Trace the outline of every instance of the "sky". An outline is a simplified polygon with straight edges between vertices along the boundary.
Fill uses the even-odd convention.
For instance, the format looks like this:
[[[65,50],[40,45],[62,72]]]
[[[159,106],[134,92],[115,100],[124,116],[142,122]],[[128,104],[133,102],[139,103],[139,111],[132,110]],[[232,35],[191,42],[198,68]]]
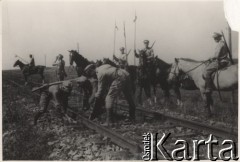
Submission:
[[[124,45],[123,22],[125,22],[127,49],[132,51],[129,56],[129,63],[133,65],[134,31],[134,23],[133,21],[136,10],[137,19],[136,30],[136,45],[137,49],[143,48],[143,40],[148,39],[151,45],[156,40],[153,48],[155,55],[169,63],[173,62],[175,58],[183,57],[198,60],[203,60],[208,58],[213,55],[216,44],[212,38],[213,32],[219,32],[223,31],[228,42],[228,25],[224,16],[223,1],[200,1],[196,2],[186,1],[154,1],[150,2],[122,1],[115,2],[111,1],[104,1],[100,2],[96,1],[89,2],[79,1],[3,1],[3,32],[2,69],[13,69],[13,64],[18,59],[14,56],[17,55],[29,61],[29,53],[33,54],[37,65],[45,65],[45,55],[46,57],[46,65],[50,67],[59,53],[63,54],[66,65],[69,65],[69,54],[68,50],[77,49],[77,43],[79,43],[79,50],[82,55],[91,61],[105,57],[112,58],[114,50],[114,31],[115,21],[118,28],[116,32],[116,45],[115,52],[117,56],[120,53],[119,48]],[[238,55],[238,32],[232,32],[232,52],[235,59]]]

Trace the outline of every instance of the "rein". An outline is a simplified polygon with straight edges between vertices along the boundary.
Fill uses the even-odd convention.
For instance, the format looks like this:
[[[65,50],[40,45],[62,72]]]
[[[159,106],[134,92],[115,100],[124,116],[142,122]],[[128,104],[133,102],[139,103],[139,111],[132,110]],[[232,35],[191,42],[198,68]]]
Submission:
[[[183,72],[186,74],[196,69],[202,65],[209,61],[210,60],[205,60],[207,61],[203,61],[202,63],[191,69],[186,72]],[[176,72],[175,72],[177,67],[179,66],[176,66],[174,70],[174,72],[169,72],[175,75],[176,77]],[[177,63],[177,65],[178,65],[178,64]]]

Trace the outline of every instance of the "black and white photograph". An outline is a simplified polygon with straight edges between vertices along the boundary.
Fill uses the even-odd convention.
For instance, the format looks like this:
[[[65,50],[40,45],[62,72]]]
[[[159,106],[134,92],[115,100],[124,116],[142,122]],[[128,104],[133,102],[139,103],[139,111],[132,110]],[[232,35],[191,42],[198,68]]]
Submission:
[[[233,160],[238,161],[238,66],[240,19],[240,0],[166,1],[106,1],[58,0],[3,0],[1,4],[2,12],[2,66],[2,121],[2,143],[1,148],[3,161],[15,160],[48,161],[92,161],[135,160],[148,161],[165,160],[169,161],[194,160]]]

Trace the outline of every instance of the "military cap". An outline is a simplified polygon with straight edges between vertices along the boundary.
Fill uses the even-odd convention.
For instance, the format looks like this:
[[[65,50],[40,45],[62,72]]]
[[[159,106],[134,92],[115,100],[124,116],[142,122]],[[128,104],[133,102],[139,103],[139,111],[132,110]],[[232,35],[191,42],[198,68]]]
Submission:
[[[120,51],[122,51],[126,48],[122,47],[121,46]]]
[[[143,40],[144,44],[148,44],[149,42],[149,40],[144,40],[144,42]]]
[[[222,36],[222,34],[215,32],[214,31],[213,38],[221,38]]]

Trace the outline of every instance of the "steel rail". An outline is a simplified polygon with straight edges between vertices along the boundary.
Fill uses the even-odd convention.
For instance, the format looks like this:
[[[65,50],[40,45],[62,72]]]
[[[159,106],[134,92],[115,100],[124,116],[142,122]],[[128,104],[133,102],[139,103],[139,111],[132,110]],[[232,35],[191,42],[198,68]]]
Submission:
[[[142,112],[145,116],[150,115],[156,117],[160,117],[160,118],[169,120],[170,122],[180,126],[186,127],[192,129],[199,131],[204,131],[219,137],[228,138],[238,139],[238,132],[228,128],[219,128],[205,124],[198,122],[194,121],[190,121],[182,118],[176,117],[174,117],[170,115],[159,112],[148,110],[141,108],[137,107],[136,110]],[[117,104],[124,109],[128,108],[128,106],[123,104]]]

